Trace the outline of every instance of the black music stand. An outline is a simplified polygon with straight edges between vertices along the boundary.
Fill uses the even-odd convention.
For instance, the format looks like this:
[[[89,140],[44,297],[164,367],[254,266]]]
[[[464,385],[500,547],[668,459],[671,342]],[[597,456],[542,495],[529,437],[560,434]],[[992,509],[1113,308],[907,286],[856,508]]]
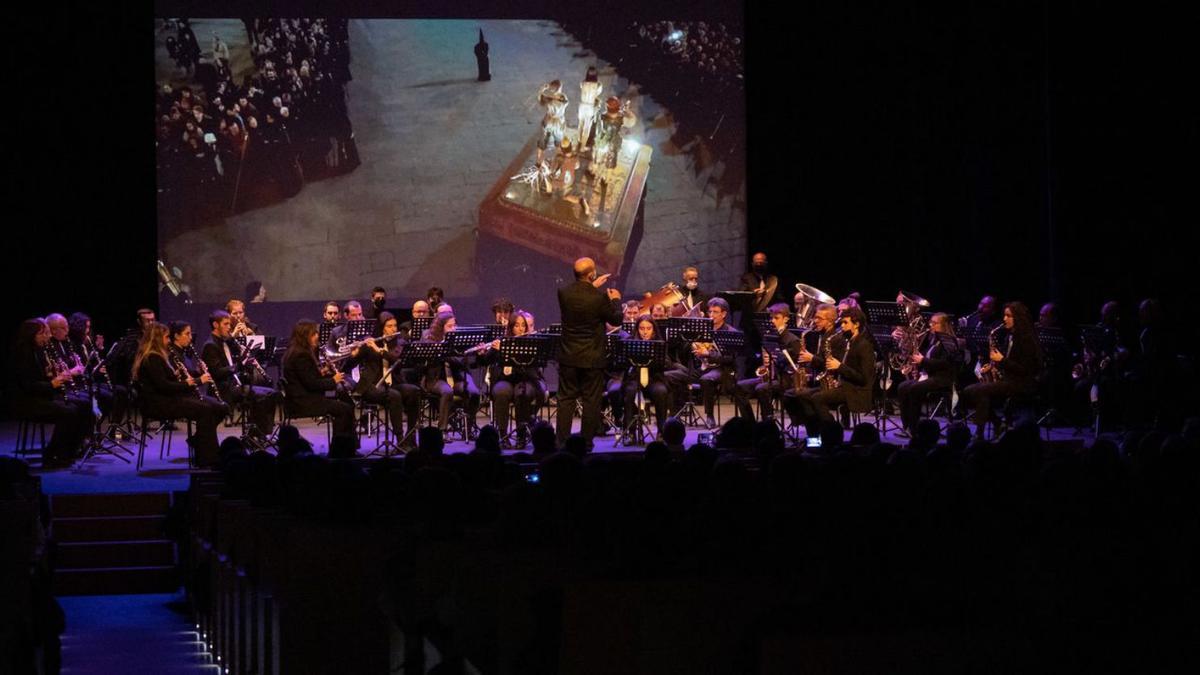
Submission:
[[[754,315],[754,325],[758,332],[764,339],[770,335],[777,334],[772,323],[770,312],[756,312]]]
[[[730,315],[734,312],[741,312],[740,316],[744,316],[746,312],[753,310],[756,296],[755,291],[730,290],[725,291],[718,291],[715,295],[726,300],[729,304],[730,308]],[[732,316],[726,318],[728,322]]]
[[[628,366],[638,369],[645,367],[650,368],[656,366],[662,368],[666,360],[666,342],[657,340],[626,339],[617,342],[616,351]],[[648,417],[646,413],[643,393],[639,382],[635,400],[635,410],[632,419],[623,424],[617,437],[615,443],[626,447],[645,445],[646,438],[650,435]],[[631,411],[625,411],[627,417]]]
[[[323,347],[328,344],[331,338],[332,331],[342,323],[338,322],[323,322],[318,328],[319,342],[319,346]]]
[[[421,339],[425,331],[429,329],[432,323],[433,319],[432,317],[413,317],[410,336],[413,341]]]
[[[348,343],[361,341],[373,335],[377,323],[377,319],[364,319],[360,320],[346,321],[347,330],[346,335]]]
[[[1036,332],[1036,338],[1041,348],[1044,359],[1044,371],[1046,375],[1048,403],[1047,411],[1037,420],[1037,424],[1045,428],[1046,440],[1050,440],[1050,426],[1057,426],[1053,422],[1066,422],[1054,406],[1058,394],[1057,386],[1056,369],[1057,361],[1062,355],[1070,353],[1065,334],[1061,328],[1038,328]]]
[[[742,354],[746,346],[746,336],[743,332],[727,331],[712,331],[712,341],[720,351],[722,355],[732,355],[736,356]]]
[[[507,329],[505,325],[497,323],[486,324],[482,327],[488,330],[488,340],[494,340],[501,339],[505,337]]]
[[[552,335],[561,335],[562,331],[562,323],[552,323],[540,332]]]
[[[408,342],[401,351],[400,358],[392,367],[405,369],[410,368],[425,368],[435,364],[439,364],[446,358],[446,344],[442,342]],[[414,441],[416,430],[411,427],[399,443],[403,444],[410,441]]]
[[[706,317],[693,318],[673,317],[667,320],[667,333],[666,337],[669,342],[711,342],[713,333],[713,319]]]
[[[552,351],[556,348],[559,343],[557,336],[539,334],[535,335],[514,336],[501,339],[499,353],[504,364],[510,362],[515,365],[522,367],[544,368],[551,358]],[[526,420],[519,420],[513,426],[512,431],[498,430],[503,434],[503,439],[511,441],[512,436],[524,428],[526,437],[530,437],[531,431]]]
[[[448,355],[462,355],[466,350],[491,341],[489,329],[485,326],[459,326],[453,331],[445,333]]]
[[[904,308],[896,302],[880,301],[863,301],[862,307],[869,324],[894,327],[908,325],[908,320]]]

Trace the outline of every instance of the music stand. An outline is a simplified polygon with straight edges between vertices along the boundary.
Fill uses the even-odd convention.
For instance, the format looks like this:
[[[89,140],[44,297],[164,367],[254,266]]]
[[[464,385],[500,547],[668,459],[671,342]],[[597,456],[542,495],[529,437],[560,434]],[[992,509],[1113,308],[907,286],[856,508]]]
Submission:
[[[552,335],[561,335],[562,331],[562,323],[551,323],[544,329],[541,332]]]
[[[377,323],[377,319],[364,319],[360,320],[346,321],[347,330],[346,335],[348,343],[360,341],[372,335]]]
[[[759,335],[765,337],[773,334],[777,334],[772,323],[770,312],[756,312],[753,321],[755,327],[758,331]]]
[[[643,340],[630,338],[618,341],[615,347],[618,354],[630,366],[637,369],[664,366],[666,359],[666,342],[657,340]],[[644,398],[640,381],[635,398],[635,412],[632,419],[626,422],[622,427],[615,443],[625,446],[644,445],[646,438],[649,434],[648,419],[644,409]]]
[[[713,319],[706,317],[693,318],[673,317],[667,320],[667,339],[671,342],[711,342],[713,334]]]
[[[488,330],[488,340],[494,340],[505,338],[507,328],[505,325],[497,323],[493,323],[491,324],[486,324],[482,326]]]
[[[957,336],[968,348],[974,354],[979,354],[987,351],[988,339],[992,328],[981,324],[971,327],[962,327],[957,330]]]
[[[448,355],[462,355],[466,350],[491,341],[489,329],[485,326],[459,326],[454,331],[450,331],[445,334],[448,347],[447,351]]]
[[[744,333],[731,331],[712,331],[712,341],[720,351],[722,355],[740,355],[744,351],[746,344],[746,336]]]
[[[863,301],[862,306],[869,324],[893,327],[900,326],[907,326],[909,322],[903,307],[896,302],[882,301]]]
[[[753,309],[756,296],[755,291],[730,290],[725,291],[718,291],[715,295],[726,300],[730,306],[730,313],[736,311],[744,313],[749,310]]]
[[[537,334],[533,335],[514,336],[502,339],[500,344],[499,353],[503,363],[510,362],[515,365],[522,367],[544,368],[550,359],[552,352],[560,342],[557,336]],[[511,432],[500,430],[504,435],[504,439],[511,440],[512,435],[518,433],[523,426],[527,437],[531,432],[527,420],[518,420]]]
[[[326,346],[330,341],[332,332],[337,326],[342,325],[338,322],[324,322],[318,327],[319,341],[319,346]]]
[[[1069,354],[1069,349],[1065,335],[1061,328],[1053,328],[1037,328],[1034,333],[1043,353],[1049,404],[1045,413],[1037,421],[1037,425],[1045,427],[1047,440],[1049,440],[1050,430],[1053,421],[1064,421],[1053,404],[1056,399],[1058,379],[1055,375],[1055,369],[1058,363],[1058,358],[1065,354]]]
[[[412,320],[411,331],[410,335],[413,340],[419,340],[425,331],[429,329],[432,323],[433,319],[432,317],[414,317]]]
[[[624,369],[626,362],[623,357],[623,353],[620,349],[620,345],[623,339],[627,338],[618,332],[607,333],[605,337],[606,347],[606,352],[607,370],[614,371],[620,371]]]
[[[636,332],[636,321],[623,321],[621,324],[621,328],[626,334],[630,335],[634,335]]]

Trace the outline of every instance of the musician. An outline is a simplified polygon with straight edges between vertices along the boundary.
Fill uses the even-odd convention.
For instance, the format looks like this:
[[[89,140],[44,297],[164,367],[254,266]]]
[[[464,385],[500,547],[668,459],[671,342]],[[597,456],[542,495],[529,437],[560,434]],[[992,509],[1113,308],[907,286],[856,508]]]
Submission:
[[[699,269],[693,266],[684,267],[682,276],[683,284],[681,290],[683,297],[677,306],[680,314],[691,312],[692,315],[703,314],[707,302],[712,296],[699,288]],[[699,309],[692,311],[698,305]]]
[[[986,423],[990,420],[992,407],[1010,396],[1031,394],[1037,387],[1037,376],[1041,373],[1042,357],[1028,310],[1021,302],[1010,302],[1004,307],[1002,328],[996,331],[995,345],[989,348],[988,361],[980,371],[993,381],[982,381],[967,387],[962,393],[967,405],[975,410],[976,438],[982,438]]]
[[[444,300],[444,291],[440,288],[435,286],[428,289],[426,295],[426,300],[430,308],[437,308]]]
[[[91,436],[95,423],[95,418],[90,404],[77,399],[69,399],[61,394],[69,379],[67,373],[59,370],[50,358],[48,346],[52,338],[49,326],[42,318],[25,320],[20,327],[10,353],[10,370],[14,378],[14,385],[9,392],[11,410],[14,416],[35,422],[47,422],[53,424],[53,433],[43,452],[43,466],[48,467],[70,465],[84,440]]]
[[[604,390],[604,370],[606,363],[605,324],[617,324],[621,323],[620,294],[616,289],[599,290],[610,275],[597,276],[594,260],[585,257],[575,261],[573,268],[575,282],[557,290],[562,326],[559,362],[558,403],[556,429],[558,446],[563,447],[570,435],[577,400],[582,400],[583,411],[581,433],[589,446],[599,427],[601,398]]]
[[[514,305],[507,297],[500,297],[493,301],[491,308],[494,318],[495,323],[507,327],[514,311]]]
[[[782,355],[783,350],[787,352],[796,366],[800,366],[799,358],[803,348],[800,338],[788,330],[790,322],[790,311],[785,303],[777,303],[769,308],[773,328],[778,338],[778,350],[766,357],[772,360],[775,377],[771,379],[762,376],[750,381],[750,386],[758,400],[765,420],[774,420],[773,400],[777,396],[782,396],[794,388],[791,363]],[[762,349],[768,349],[765,341]]]
[[[71,379],[72,388],[78,390],[83,389],[86,368],[81,358],[69,340],[69,322],[62,314],[51,313],[45,319],[50,329],[52,338],[48,346],[53,355],[68,366]]]
[[[1057,303],[1047,302],[1040,308],[1038,320],[1035,326],[1035,333],[1043,350],[1044,367],[1041,385],[1044,398],[1056,411],[1068,409],[1071,404],[1069,397],[1072,391],[1071,370],[1075,358],[1070,345],[1078,344],[1078,336],[1072,331],[1067,331],[1061,323]]]
[[[104,338],[98,334],[93,341],[90,317],[81,312],[75,312],[68,321],[69,328],[68,337],[71,349],[78,355],[85,368],[83,379],[89,386],[96,399],[98,407],[111,420],[122,420],[128,400],[128,391],[122,391],[119,396],[114,394],[114,389],[108,377],[103,355]],[[115,404],[120,404],[119,416],[112,413]]]
[[[800,378],[812,383],[823,376],[826,364],[824,357],[825,353],[834,354],[834,348],[844,350],[840,334],[836,332],[838,312],[833,304],[822,303],[816,307],[812,320],[812,329],[804,335],[796,363],[805,371]],[[818,417],[816,406],[813,398],[822,391],[822,386],[809,386],[797,390],[785,391],[783,405],[793,420],[805,420],[810,437],[819,433],[816,421]]]
[[[754,292],[753,311],[749,314],[764,312],[775,302],[778,286],[778,280],[777,276],[769,272],[766,253],[758,252],[752,256],[751,270],[741,276],[741,290]]]
[[[528,443],[529,433],[535,421],[535,413],[545,400],[548,390],[540,367],[524,366],[503,357],[500,353],[500,340],[492,342],[492,348],[479,359],[476,364],[488,366],[495,423],[501,434],[505,434],[508,426],[508,404],[515,402],[515,413],[517,421],[517,447],[522,448]],[[535,329],[534,315],[518,309],[512,316],[512,320],[508,325],[507,336],[519,337],[533,333]],[[502,447],[511,447],[506,435],[502,440]]]
[[[153,309],[143,308],[136,311],[137,322],[111,349],[107,358],[107,365],[108,375],[115,387],[127,389],[132,379],[132,365],[145,332],[156,320],[156,315]],[[123,419],[123,414],[119,419],[114,413],[112,421],[117,423]]]
[[[958,320],[958,327],[960,332],[964,329],[976,329],[984,331],[990,331],[1001,323],[998,313],[998,303],[995,297],[991,295],[985,295],[980,299],[976,311]]]
[[[370,316],[377,319],[385,311],[386,299],[386,290],[381,286],[377,286],[372,289],[371,296],[371,309]]]
[[[829,355],[825,357],[826,378],[835,378],[836,386],[827,386],[811,397],[818,419],[823,422],[834,421],[831,410],[844,403],[851,412],[865,412],[871,409],[875,370],[875,351],[867,330],[865,313],[857,307],[851,307],[841,314],[838,319],[842,332],[841,338],[832,341]],[[834,346],[842,348],[839,352]]]
[[[225,311],[229,313],[231,317],[233,327],[232,332],[232,337],[241,337],[258,334],[256,324],[250,321],[245,310],[245,305],[241,300],[235,299],[230,299],[225,306]]]
[[[339,348],[352,342],[349,337],[349,322],[365,320],[361,304],[356,300],[350,300],[345,303],[343,310],[344,323],[333,328],[330,334],[329,344],[335,348]],[[337,366],[337,370],[347,373],[353,368],[352,362],[347,361]],[[357,384],[351,379],[347,386],[352,390]]]
[[[644,398],[652,403],[657,424],[657,437],[661,437],[669,408],[669,397],[671,388],[667,373],[684,369],[681,365],[672,361],[668,358],[665,364],[655,364],[642,368],[629,364],[624,371],[622,381],[624,419],[623,424],[627,431],[632,417],[631,412],[636,408],[636,395],[640,389]],[[651,316],[644,313],[636,322],[636,339],[645,340],[664,341]]]
[[[634,323],[642,313],[642,308],[641,301],[637,300],[630,300],[624,303],[622,311],[622,323]]]
[[[271,387],[255,386],[256,370],[250,365],[253,360],[248,349],[232,339],[232,319],[228,313],[222,310],[215,310],[209,315],[210,337],[201,350],[201,356],[214,382],[221,399],[230,406],[246,404],[248,408],[248,415],[253,424],[252,434],[260,439],[271,433],[274,428],[275,413],[281,395]]]
[[[962,357],[954,331],[954,326],[946,313],[935,313],[930,320],[930,330],[922,341],[919,351],[910,356],[914,370],[911,378],[900,383],[898,388],[902,425],[901,436],[912,437],[915,433],[920,417],[922,403],[929,393],[949,391],[954,383],[956,375],[962,364]]]
[[[197,389],[201,383],[212,383],[208,375],[198,380],[172,356],[171,350],[190,343],[190,326],[185,337],[180,326],[173,338],[166,325],[156,322],[148,327],[138,348],[132,371],[134,380],[140,386],[143,416],[165,418],[185,418],[195,423],[194,433],[186,441],[193,448],[197,465],[208,466],[216,464],[218,457],[217,426],[227,413],[227,407],[199,394]]]
[[[316,322],[309,320],[301,320],[293,327],[288,349],[283,358],[283,368],[285,403],[290,417],[297,417],[330,415],[332,419],[332,432],[354,435],[357,449],[358,438],[355,432],[354,406],[342,384],[346,379],[345,374],[335,369],[319,367],[318,350],[319,335]],[[327,398],[324,392],[337,391],[336,398]]]
[[[662,303],[656,303],[650,307],[650,316],[653,321],[660,321],[669,318],[668,308]]]
[[[244,297],[249,298],[248,303],[261,303],[266,301],[267,297],[265,286],[261,281],[255,280],[248,283],[245,288]]]
[[[692,353],[699,361],[696,367],[699,372],[698,381],[701,387],[706,426],[714,429],[716,425],[713,415],[716,397],[719,391],[732,397],[738,410],[738,415],[753,420],[753,413],[750,407],[746,390],[737,386],[734,370],[736,354],[723,353],[713,344],[693,343]],[[742,332],[727,323],[730,305],[722,298],[712,298],[707,302],[708,314],[713,320],[713,332]]]
[[[405,341],[400,337],[396,318],[390,313],[385,311],[379,314],[374,337],[379,339],[366,342],[364,346],[357,349],[352,361],[359,369],[359,380],[354,390],[365,402],[386,406],[395,438],[403,439],[402,424],[406,417],[410,433],[418,427],[421,398],[421,388],[405,380],[402,369],[391,367],[399,362]]]
[[[442,363],[431,364],[426,368],[423,387],[426,392],[438,396],[438,428],[445,432],[447,427],[452,400],[455,395],[465,399],[469,425],[468,436],[474,427],[480,399],[480,393],[467,368],[464,357],[460,356],[446,356]],[[456,330],[456,321],[454,315],[448,312],[441,312],[434,319],[430,326],[422,335],[421,342],[444,342],[447,333]]]
[[[1105,417],[1118,411],[1125,394],[1121,374],[1132,353],[1125,338],[1120,329],[1120,304],[1115,300],[1104,303],[1100,311],[1099,338],[1091,343],[1084,341],[1080,362],[1073,369],[1073,374],[1076,378],[1074,400],[1079,404],[1076,413],[1078,423],[1086,425],[1087,411],[1093,410]]]

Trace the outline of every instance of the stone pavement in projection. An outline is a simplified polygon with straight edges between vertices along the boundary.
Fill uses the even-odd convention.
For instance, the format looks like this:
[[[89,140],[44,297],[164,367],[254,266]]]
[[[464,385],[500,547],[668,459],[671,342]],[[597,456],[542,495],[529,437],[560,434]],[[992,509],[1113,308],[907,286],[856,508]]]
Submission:
[[[682,266],[700,265],[705,289],[731,288],[744,266],[745,217],[727,196],[719,204],[713,188],[694,175],[688,155],[670,141],[674,128],[669,113],[603,62],[578,54],[582,48],[550,21],[351,21],[350,32],[353,80],[349,85],[349,107],[363,164],[349,175],[313,182],[291,199],[230,218],[223,224],[185,233],[164,243],[170,260],[192,259],[188,280],[203,298],[237,295],[249,278],[262,279],[275,301],[364,295],[376,284],[385,285],[391,297],[414,297],[436,283],[457,298],[493,295],[496,287],[479,288],[478,275],[494,251],[476,251],[477,207],[492,184],[537,128],[541,113],[533,99],[540,84],[558,77],[571,101],[567,124],[575,126],[578,84],[588,64],[597,63],[606,92],[631,98],[640,122],[630,133],[654,148],[645,206],[645,226],[624,279],[627,294],[679,280]],[[491,47],[492,82],[476,83],[473,47],[481,26]],[[513,266],[515,276],[503,290],[552,282],[546,272]],[[556,266],[554,276],[565,273],[566,266],[529,255],[532,266]],[[231,50],[245,49],[245,36],[229,40]]]

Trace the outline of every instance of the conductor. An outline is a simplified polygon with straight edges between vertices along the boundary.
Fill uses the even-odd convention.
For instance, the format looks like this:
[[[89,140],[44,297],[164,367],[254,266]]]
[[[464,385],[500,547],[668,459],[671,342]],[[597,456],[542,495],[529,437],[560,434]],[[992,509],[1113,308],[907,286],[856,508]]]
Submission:
[[[582,414],[581,433],[591,448],[593,437],[599,426],[601,398],[604,392],[606,356],[606,324],[621,324],[620,292],[615,289],[599,290],[610,275],[597,276],[595,262],[585,256],[574,263],[575,282],[557,290],[562,327],[558,374],[557,443],[562,448],[571,432],[577,399],[582,399]]]

